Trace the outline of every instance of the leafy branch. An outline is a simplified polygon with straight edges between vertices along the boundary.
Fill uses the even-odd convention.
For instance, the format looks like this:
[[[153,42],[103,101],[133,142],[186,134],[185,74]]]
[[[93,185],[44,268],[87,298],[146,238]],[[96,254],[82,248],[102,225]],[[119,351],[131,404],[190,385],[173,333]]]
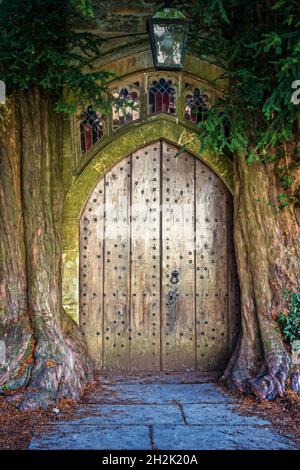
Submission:
[[[36,87],[56,97],[56,111],[73,112],[79,102],[86,99],[103,110],[107,110],[106,85],[112,75],[105,71],[93,71],[91,62],[101,56],[101,40],[98,35],[92,33],[77,31],[76,26],[80,21],[81,25],[94,16],[93,2],[89,0],[3,0],[0,6],[0,71],[1,79],[5,81],[8,94],[20,91],[26,91]],[[63,89],[66,94],[72,94],[74,105],[69,105],[63,97]],[[83,71],[83,67],[89,67],[91,74]]]

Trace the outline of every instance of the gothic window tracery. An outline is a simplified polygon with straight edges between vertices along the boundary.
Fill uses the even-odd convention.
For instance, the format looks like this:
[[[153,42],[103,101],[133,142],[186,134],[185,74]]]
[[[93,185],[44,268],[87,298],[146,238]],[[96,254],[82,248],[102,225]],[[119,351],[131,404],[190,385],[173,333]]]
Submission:
[[[191,122],[196,125],[200,122],[205,120],[207,117],[207,113],[209,108],[208,99],[208,95],[201,92],[200,88],[194,87],[185,97],[185,104],[184,115],[185,119]]]
[[[176,111],[176,89],[174,85],[172,80],[162,77],[161,78],[153,80],[149,88],[148,97],[149,114],[153,114],[157,113],[162,112],[175,115]]]
[[[139,90],[140,82],[134,83],[136,84],[123,86],[119,91],[114,91],[113,94],[112,117],[113,125],[113,129],[115,130],[124,125],[128,123],[140,119],[140,97]]]
[[[200,84],[196,79],[183,75],[166,71],[162,73],[153,72],[136,75],[128,81],[114,82],[110,86],[111,112],[104,116],[90,104],[83,111],[79,108],[79,119],[76,123],[77,134],[76,141],[77,154],[79,158],[84,155],[100,140],[104,138],[113,138],[114,133],[126,125],[138,121],[145,121],[149,117],[155,114],[164,113],[175,116],[180,120],[188,121],[195,126],[206,119],[214,96],[213,91],[206,91],[205,84]]]
[[[101,115],[98,111],[93,109],[92,105],[89,105],[86,110],[82,113],[80,125],[81,148],[81,152],[84,153],[88,151],[95,143],[103,137],[104,131],[104,125],[103,120]]]

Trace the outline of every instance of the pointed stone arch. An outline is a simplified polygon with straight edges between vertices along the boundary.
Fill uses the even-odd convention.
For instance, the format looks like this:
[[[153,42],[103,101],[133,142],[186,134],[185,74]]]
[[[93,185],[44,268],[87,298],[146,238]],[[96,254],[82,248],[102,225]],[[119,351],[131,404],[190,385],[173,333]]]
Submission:
[[[230,159],[222,155],[214,154],[210,152],[200,153],[199,134],[176,122],[168,119],[162,115],[158,115],[150,122],[140,124],[136,127],[132,127],[122,134],[117,136],[94,156],[87,164],[71,186],[66,196],[62,221],[62,245],[63,249],[62,262],[63,305],[66,311],[75,321],[79,323],[79,223],[81,214],[88,198],[99,179],[117,163],[131,153],[159,139],[163,139],[168,142],[186,150],[202,161],[218,175],[232,193],[233,188],[232,163]]]

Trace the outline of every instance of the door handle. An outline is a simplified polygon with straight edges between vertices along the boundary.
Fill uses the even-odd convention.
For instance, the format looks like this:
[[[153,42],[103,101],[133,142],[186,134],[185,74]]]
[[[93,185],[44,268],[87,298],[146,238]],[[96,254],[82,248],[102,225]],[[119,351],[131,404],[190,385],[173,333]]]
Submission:
[[[173,272],[172,270],[170,282],[173,284],[177,284],[179,281],[179,277],[178,279],[179,273],[179,271],[175,270]]]

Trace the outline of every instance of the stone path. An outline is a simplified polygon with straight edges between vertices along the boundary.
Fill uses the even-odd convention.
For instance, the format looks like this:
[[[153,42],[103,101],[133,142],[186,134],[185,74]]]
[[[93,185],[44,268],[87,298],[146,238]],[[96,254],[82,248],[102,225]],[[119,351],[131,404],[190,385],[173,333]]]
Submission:
[[[174,450],[257,449],[295,449],[294,445],[287,439],[276,433],[271,423],[254,416],[246,417],[233,410],[235,406],[233,397],[224,393],[214,383],[141,383],[117,383],[105,385],[104,393],[93,393],[89,395],[87,403],[79,406],[76,418],[71,421],[59,421],[47,432],[33,438],[29,449],[95,449],[118,450],[145,449]]]

